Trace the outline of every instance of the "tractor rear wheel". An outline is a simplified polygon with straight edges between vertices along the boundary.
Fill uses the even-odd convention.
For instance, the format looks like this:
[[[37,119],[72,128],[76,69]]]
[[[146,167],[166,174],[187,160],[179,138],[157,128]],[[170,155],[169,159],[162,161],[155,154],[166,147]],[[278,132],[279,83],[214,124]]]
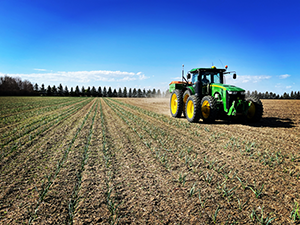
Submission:
[[[249,122],[258,122],[262,118],[263,112],[263,107],[262,103],[259,98],[255,95],[251,95],[245,99],[248,103],[250,106],[246,115]]]
[[[185,118],[186,116],[186,110],[185,109],[187,100],[191,95],[191,93],[189,89],[185,91],[183,95],[183,112]]]
[[[172,116],[178,118],[180,118],[182,113],[183,108],[182,91],[177,89],[173,91],[170,98],[170,111]]]
[[[201,114],[200,100],[197,96],[193,95],[189,97],[188,98],[186,102],[185,109],[185,115],[188,121],[191,122],[198,122],[200,118]]]
[[[212,123],[215,121],[217,114],[217,103],[213,96],[204,96],[201,101],[201,117],[205,123]]]

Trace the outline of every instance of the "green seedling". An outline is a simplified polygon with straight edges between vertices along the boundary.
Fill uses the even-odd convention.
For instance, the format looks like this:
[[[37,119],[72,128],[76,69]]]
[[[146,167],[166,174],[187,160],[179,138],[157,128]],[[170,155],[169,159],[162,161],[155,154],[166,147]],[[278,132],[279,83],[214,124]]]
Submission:
[[[230,143],[229,141],[228,143],[227,143],[222,147],[225,149],[227,149]]]
[[[203,201],[201,195],[201,194],[201,189],[198,190],[199,194],[198,192],[198,198],[203,209],[205,207],[205,203],[207,198],[206,197]]]
[[[217,160],[213,161],[213,159],[210,163],[209,161],[209,169],[212,169],[214,164],[218,161]]]
[[[249,190],[250,188],[254,194],[255,194],[256,198],[260,198],[261,194],[262,196],[262,191],[264,187],[264,183],[260,189],[256,189],[256,187],[252,188],[253,187],[249,186]]]
[[[187,154],[185,157],[185,164],[188,165],[189,160],[190,162],[190,158]]]
[[[239,211],[241,211],[244,207],[249,201],[249,199],[243,204],[241,203],[239,197],[238,200]]]
[[[222,189],[223,193],[223,197],[225,197],[225,195],[228,199],[228,200],[232,197],[235,192],[233,191],[235,190],[237,186],[236,186],[229,190],[227,188],[225,183],[224,186]]]
[[[229,180],[229,176],[232,171],[231,169],[229,173],[224,172],[223,175],[227,181],[228,178]]]
[[[191,197],[192,197],[195,191],[196,182],[195,182],[190,190],[189,195]]]
[[[295,221],[300,220],[300,216],[299,205],[295,200],[294,205],[294,206],[290,216],[293,221]]]
[[[275,217],[271,218],[270,219],[268,215],[266,218],[264,218],[263,207],[261,209],[261,217],[259,217],[259,214],[258,216],[253,208],[252,211],[250,215],[251,220],[255,222],[257,222],[262,225],[266,225],[271,224],[271,222],[275,219],[277,218]]]
[[[236,171],[235,174],[232,176],[231,181],[234,179],[237,173]]]
[[[291,161],[293,162],[300,158],[300,157],[298,157],[292,153],[291,156]]]
[[[183,175],[181,174],[183,173],[180,173],[178,181],[180,181],[178,182],[182,184],[183,187],[185,185],[186,179],[187,174]]]
[[[179,154],[180,159],[182,159],[182,158],[184,154],[184,150],[182,150]]]
[[[247,184],[243,183],[239,177],[237,176],[236,176],[240,183],[241,183],[242,187],[244,190],[248,187]]]
[[[216,171],[219,173],[220,173],[222,169],[226,166],[226,162],[223,166],[219,167]]]
[[[295,170],[290,168],[289,171],[289,175],[292,176],[295,174]]]
[[[193,146],[189,147],[187,149],[188,154],[190,154],[193,148]]]
[[[205,181],[209,183],[210,184],[212,180],[213,174],[215,173],[213,173],[210,175],[207,171],[207,175],[208,176],[204,177]]]
[[[276,153],[276,160],[278,165],[282,164],[284,160],[281,154],[281,151],[277,152]],[[282,159],[280,159],[281,156]]]
[[[161,157],[160,159],[162,163],[166,162],[167,161],[166,157],[166,153],[164,153]]]
[[[220,209],[220,208],[219,204],[215,212],[212,216],[213,222],[216,223],[218,213]]]

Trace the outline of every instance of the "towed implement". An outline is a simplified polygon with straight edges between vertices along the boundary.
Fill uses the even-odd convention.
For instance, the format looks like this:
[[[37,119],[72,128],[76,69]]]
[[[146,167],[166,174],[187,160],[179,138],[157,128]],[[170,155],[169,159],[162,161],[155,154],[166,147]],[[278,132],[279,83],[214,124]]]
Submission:
[[[257,122],[262,118],[263,110],[263,106],[259,98],[255,95],[245,97],[245,90],[241,88],[231,85],[224,84],[224,76],[233,72],[227,72],[227,66],[223,69],[218,69],[214,66],[210,68],[196,68],[189,71],[186,78],[184,76],[184,71],[182,71],[182,81],[172,81],[169,86],[169,91],[172,93],[170,99],[170,111],[172,116],[179,118],[183,113],[189,122],[197,122],[201,118],[206,123],[211,123],[218,119],[234,118],[245,119],[249,122]],[[234,71],[233,75],[233,79],[236,79],[236,74]]]

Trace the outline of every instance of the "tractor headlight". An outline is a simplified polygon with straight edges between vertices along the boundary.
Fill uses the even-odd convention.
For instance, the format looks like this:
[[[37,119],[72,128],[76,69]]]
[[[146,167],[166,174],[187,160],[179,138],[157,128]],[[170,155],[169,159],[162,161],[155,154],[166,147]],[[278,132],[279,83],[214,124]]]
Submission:
[[[237,94],[237,92],[235,91],[228,91],[228,94]]]
[[[245,95],[245,91],[239,92],[241,93],[241,95]]]

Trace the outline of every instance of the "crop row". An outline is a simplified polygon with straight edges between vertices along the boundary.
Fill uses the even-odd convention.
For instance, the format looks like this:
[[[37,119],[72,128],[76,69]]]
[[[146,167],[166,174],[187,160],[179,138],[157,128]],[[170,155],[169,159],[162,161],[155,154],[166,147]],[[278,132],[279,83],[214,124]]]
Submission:
[[[60,110],[57,110],[53,112],[49,113],[42,114],[37,117],[33,117],[29,120],[17,125],[18,126],[12,126],[8,129],[5,130],[2,134],[1,139],[2,145],[6,145],[8,142],[16,140],[12,137],[16,134],[14,133],[24,130],[25,128],[27,133],[31,132],[29,131],[36,129],[31,127],[36,125],[40,126],[40,123],[44,121],[48,121],[53,120],[57,118],[63,114],[65,114],[69,112],[74,109],[79,108],[85,105],[88,102],[84,102],[86,101],[74,104],[69,107],[60,108]],[[10,139],[8,140],[4,140],[9,137]],[[21,134],[18,135],[21,136]]]
[[[69,154],[75,142],[82,131],[86,122],[88,119],[92,111],[95,110],[94,115],[92,118],[92,123],[90,129],[89,134],[86,138],[85,144],[83,149],[80,149],[80,151],[74,153],[79,154],[81,150],[81,157],[77,157],[77,161],[70,163],[75,163],[76,167],[79,167],[74,177],[69,177],[70,181],[72,178],[73,182],[72,187],[67,187],[73,189],[71,196],[65,196],[69,201],[68,208],[66,209],[69,213],[67,219],[69,222],[73,220],[73,213],[76,207],[78,199],[77,198],[78,189],[79,189],[81,181],[81,176],[82,170],[86,162],[87,158],[87,153],[90,142],[92,126],[93,126],[94,120],[96,113],[96,107],[95,102],[89,111],[84,118],[80,126],[78,127],[76,132],[71,141],[64,151],[60,159],[57,163],[55,170],[50,172],[46,177],[46,181],[42,180],[42,184],[38,190],[38,200],[36,204],[33,208],[33,212],[32,212],[29,220],[29,224],[33,223],[33,222],[38,216],[38,211],[40,206],[43,202],[50,189],[52,189],[56,187],[51,187],[59,175],[61,170],[66,162],[68,161]],[[72,169],[70,164],[67,169]],[[62,178],[58,178],[61,179],[65,179],[64,175]],[[42,216],[44,212],[40,212]],[[79,159],[79,163],[77,163]]]
[[[0,126],[1,128],[6,126],[10,124],[15,124],[15,126],[17,122],[26,122],[26,120],[32,117],[38,116],[45,113],[54,111],[55,110],[62,108],[62,107],[71,105],[75,103],[76,102],[82,101],[82,99],[74,99],[76,100],[71,99],[74,101],[61,102],[63,103],[51,105],[47,107],[46,106],[42,107],[35,108],[31,110],[20,113],[12,114],[14,115],[5,116],[1,117],[0,120]]]
[[[136,134],[118,115],[105,99],[104,106],[104,112],[106,116],[108,124],[107,128],[109,137],[109,141],[113,147],[114,160],[118,163],[114,163],[116,174],[114,178],[115,188],[119,206],[118,209],[118,219],[121,224],[126,223],[134,222],[158,224],[159,223],[172,223],[182,221],[188,221],[188,218],[185,219],[186,213],[182,214],[180,211],[181,207],[180,203],[175,196],[170,195],[170,191],[174,189],[172,178],[168,171],[156,161],[149,150]]]
[[[2,135],[1,146],[1,151],[0,160],[15,152],[22,148],[26,147],[31,146],[33,142],[38,141],[42,133],[46,132],[49,129],[51,129],[59,124],[67,118],[84,107],[88,102],[83,102],[81,103],[66,109],[57,113],[39,117],[33,121],[29,125],[25,124],[24,126],[20,126],[11,131],[6,132]]]
[[[84,146],[84,150],[82,156],[82,161],[81,161],[79,170],[78,170],[76,175],[77,179],[72,195],[72,196],[70,199],[69,206],[68,219],[68,224],[73,224],[73,220],[75,215],[75,212],[78,206],[78,204],[80,200],[79,191],[81,187],[82,179],[82,173],[84,172],[85,168],[85,166],[87,163],[88,158],[89,154],[89,148],[91,141],[91,140],[93,133],[93,128],[95,120],[95,117],[97,113],[98,104],[97,106],[92,119],[92,123],[90,126],[89,131],[86,142]]]
[[[102,107],[102,103],[100,103],[101,120],[102,130],[102,144],[103,162],[105,166],[105,192],[106,202],[110,215],[108,220],[110,224],[113,224],[118,223],[118,207],[120,203],[118,203],[117,198],[118,193],[116,192],[116,188],[114,180],[116,171],[114,165],[113,165],[115,160],[114,157],[113,148],[112,143],[109,143],[107,139],[107,129],[104,115]]]
[[[0,111],[10,109],[17,107],[22,107],[31,105],[36,104],[40,104],[43,100],[45,103],[45,99],[44,98],[28,97],[13,97],[9,96],[11,97],[1,97],[1,101],[0,104],[2,110]]]
[[[53,177],[62,164],[62,157],[65,156],[69,147],[74,141],[74,136],[78,135],[78,130],[81,126],[86,113],[91,110],[91,105],[90,101],[86,101],[84,105],[80,106],[74,113],[70,115],[63,120],[59,121],[50,128],[37,137],[35,141],[25,145],[12,158],[10,155],[10,160],[7,160],[1,170],[1,189],[0,202],[4,209],[10,205],[15,208],[12,212],[16,213],[18,212],[24,215],[24,216],[35,211],[36,202],[45,192],[46,194],[47,186],[53,181]],[[8,218],[12,218],[17,216],[10,213],[11,214],[7,214]],[[12,200],[14,195],[18,200]],[[29,209],[31,210],[24,210],[24,207]]]
[[[47,98],[46,102],[44,97],[39,99],[35,98],[16,98],[15,99],[20,101],[14,102],[13,99],[15,98],[9,98],[10,103],[0,104],[1,108],[0,115],[1,118],[13,115],[14,114],[21,112],[23,113],[29,110],[34,109],[45,107],[48,107],[53,105],[57,105],[68,102],[77,101],[79,100],[72,98]],[[25,100],[27,99],[28,101]]]
[[[32,117],[31,119],[16,126],[12,126],[8,129],[7,129],[2,133],[1,140],[2,147],[12,141],[15,141],[16,138],[24,136],[24,133],[29,133],[37,128],[41,126],[41,124],[46,124],[51,121],[56,120],[60,117],[64,116],[64,114],[69,114],[69,113],[74,111],[79,110],[84,106],[91,101],[84,101],[79,103],[78,103],[68,106],[70,107],[66,107],[60,108],[61,109],[50,113],[41,114],[40,116],[36,117]]]

